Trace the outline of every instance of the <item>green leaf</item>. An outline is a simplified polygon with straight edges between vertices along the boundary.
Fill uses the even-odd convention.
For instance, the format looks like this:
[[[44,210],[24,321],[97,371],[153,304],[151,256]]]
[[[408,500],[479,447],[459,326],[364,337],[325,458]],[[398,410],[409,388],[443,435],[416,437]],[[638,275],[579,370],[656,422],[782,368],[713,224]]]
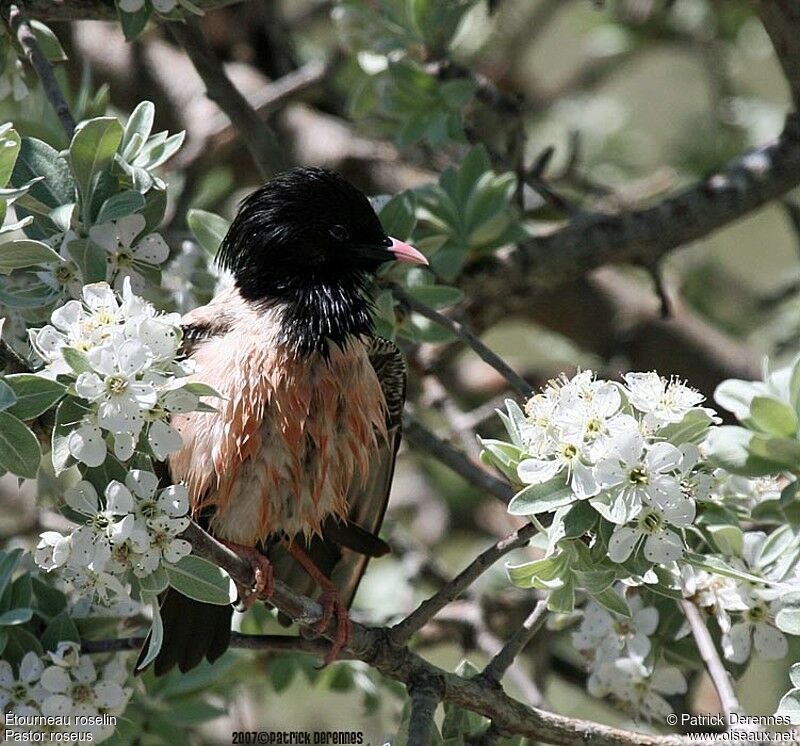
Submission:
[[[57,403],[65,393],[66,389],[63,385],[53,380],[33,374],[21,373],[6,376],[4,380],[13,391],[17,399],[8,412],[22,420],[28,420],[38,417]]]
[[[197,396],[208,396],[220,398],[224,398],[218,391],[209,385],[201,382],[192,382],[180,387],[182,389]]]
[[[153,619],[148,638],[148,645],[147,650],[140,664],[138,665],[137,670],[143,670],[155,659],[160,651],[163,641],[163,624],[161,616],[158,597],[154,594],[146,593],[142,593],[142,599],[143,603],[149,603],[152,608]]]
[[[709,460],[716,465],[722,467],[735,474],[751,476],[760,476],[772,474],[782,469],[774,463],[755,456],[748,450],[753,434],[745,428],[734,426],[723,426],[711,430],[706,442],[709,449]]]
[[[542,484],[533,484],[529,485],[516,494],[509,504],[508,512],[513,515],[531,515],[551,511],[574,502],[578,499],[569,485],[560,476]]]
[[[130,159],[138,154],[131,142],[136,135],[142,144],[147,141],[152,131],[155,113],[155,108],[152,102],[148,101],[143,101],[139,103],[131,114],[126,124],[122,141],[120,151],[124,158]]]
[[[0,552],[0,598],[4,594],[13,574],[17,567],[22,557],[23,553],[22,549],[17,548],[7,552]]]
[[[791,592],[781,595],[781,607],[776,615],[775,620],[776,626],[782,631],[794,635],[800,635],[800,592]]]
[[[409,238],[416,224],[415,209],[415,198],[413,192],[406,191],[394,196],[386,202],[380,210],[380,220],[387,234],[400,240],[405,240]]]
[[[767,390],[762,382],[754,382],[737,379],[728,379],[717,386],[714,395],[714,399],[720,406],[734,414],[740,421],[745,419],[749,416],[751,403],[754,397],[763,395]]]
[[[791,437],[797,432],[798,418],[793,408],[786,404],[771,398],[757,396],[751,400],[750,417],[756,426],[765,433],[779,437]]]
[[[69,641],[80,643],[80,635],[74,622],[71,618],[66,610],[64,610],[52,618],[45,630],[41,638],[41,644],[45,650],[54,651],[60,642]]]
[[[66,596],[60,591],[47,583],[38,577],[34,575],[31,576],[33,589],[36,600],[37,607],[43,615],[50,618],[54,617],[66,608]]]
[[[523,588],[546,587],[546,584],[562,580],[567,560],[567,554],[563,552],[554,556],[517,565],[506,564],[507,573],[513,584]]]
[[[76,374],[87,372],[91,372],[93,370],[86,354],[72,347],[64,347],[62,351],[63,358]]]
[[[125,37],[126,41],[134,41],[144,29],[153,11],[152,6],[148,3],[143,3],[141,8],[133,13],[129,13],[122,10],[119,6],[118,0],[115,0],[119,21]]]
[[[155,594],[159,594],[167,588],[169,584],[169,578],[167,573],[163,566],[159,566],[156,570],[149,575],[139,579],[140,587],[142,591]]]
[[[406,292],[415,299],[435,309],[451,306],[459,302],[463,299],[464,295],[460,289],[453,287],[441,285],[419,285],[406,288]]]
[[[659,437],[676,446],[686,443],[698,444],[702,442],[714,420],[704,409],[691,409],[679,423],[671,423],[659,429]]]
[[[34,138],[23,137],[11,180],[12,186],[20,188],[41,176],[41,179],[29,187],[28,195],[47,207],[52,209],[75,201],[75,183],[67,161],[54,149],[48,144]]]
[[[76,428],[83,418],[89,411],[77,398],[67,397],[57,407],[52,437],[52,445],[51,456],[56,477],[74,462],[67,446],[67,440],[71,431]]]
[[[800,689],[791,689],[781,698],[775,715],[785,716],[789,717],[792,724],[800,724]]]
[[[59,62],[67,60],[67,56],[57,37],[51,29],[43,23],[35,19],[31,19],[30,24],[37,42],[41,50],[50,62]]]
[[[112,163],[123,136],[123,129],[117,118],[99,117],[87,121],[80,125],[73,137],[69,150],[71,164],[83,202],[84,216],[88,216],[88,211],[94,189],[102,171]]]
[[[70,242],[67,248],[68,252],[79,268],[84,284],[104,281],[106,277],[107,265],[109,255],[104,249],[88,239],[77,239]]]
[[[3,659],[7,660],[13,665],[18,665],[25,653],[32,651],[40,656],[43,655],[44,651],[42,644],[38,639],[23,627],[19,626],[6,628],[8,636],[6,645],[3,650]]]
[[[8,409],[14,405],[17,399],[14,390],[8,384],[5,379],[0,379],[0,412]]]
[[[755,433],[748,443],[747,450],[753,456],[773,463],[773,471],[777,472],[786,469],[794,471],[800,466],[800,443],[793,438],[785,437],[765,437]]]
[[[34,479],[37,475],[41,458],[41,450],[39,442],[33,432],[17,418],[7,412],[0,412],[0,467],[17,476]]]
[[[5,187],[8,183],[14,168],[21,146],[21,140],[19,134],[12,128],[5,126],[0,134],[0,187]]]
[[[145,197],[138,191],[129,190],[113,195],[104,201],[97,215],[95,222],[100,224],[114,220],[136,213],[143,209],[145,205]]]
[[[51,248],[42,242],[28,239],[16,239],[0,245],[0,273],[9,274],[16,269],[54,262],[61,262],[61,257]]]
[[[706,571],[720,575],[761,585],[775,585],[770,581],[747,572],[738,570],[730,565],[720,558],[712,555],[703,555],[687,552],[685,556],[686,561],[693,566]]]
[[[730,525],[724,526],[709,526],[709,532],[711,533],[714,543],[722,554],[729,556],[741,556],[743,548],[743,532],[736,526]]]
[[[632,615],[628,604],[624,597],[612,588],[608,588],[600,592],[592,594],[592,598],[599,604],[611,612],[630,619]]]
[[[0,627],[5,626],[13,626],[26,623],[31,620],[33,613],[32,609],[28,608],[15,608],[0,614]]]
[[[188,597],[198,601],[219,605],[227,605],[231,603],[229,577],[221,568],[202,558],[190,555],[182,559],[176,564],[169,564],[165,565],[171,586]]]
[[[212,258],[216,253],[230,225],[229,221],[222,217],[213,213],[197,209],[193,209],[188,211],[187,220],[188,224],[199,244]]]

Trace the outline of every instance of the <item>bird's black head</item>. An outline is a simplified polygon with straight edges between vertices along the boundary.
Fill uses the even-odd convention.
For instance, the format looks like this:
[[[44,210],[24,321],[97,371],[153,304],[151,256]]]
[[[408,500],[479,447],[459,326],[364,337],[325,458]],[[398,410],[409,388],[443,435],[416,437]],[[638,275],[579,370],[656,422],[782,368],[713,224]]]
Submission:
[[[383,263],[396,260],[427,264],[425,258],[413,248],[386,235],[376,214],[365,195],[337,173],[319,168],[296,168],[275,177],[244,200],[219,249],[217,260],[221,267],[230,270],[243,297],[250,301],[284,305],[283,325],[286,337],[302,351],[325,350],[329,340],[341,345],[350,337],[373,333],[367,290],[370,278]]]

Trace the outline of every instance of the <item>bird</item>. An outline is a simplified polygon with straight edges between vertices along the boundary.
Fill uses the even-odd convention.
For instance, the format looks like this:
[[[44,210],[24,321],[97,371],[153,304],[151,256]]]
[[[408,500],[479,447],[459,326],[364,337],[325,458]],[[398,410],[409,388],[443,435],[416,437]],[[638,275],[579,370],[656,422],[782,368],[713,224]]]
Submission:
[[[372,312],[375,273],[386,263],[397,261],[427,266],[426,256],[410,245],[387,235],[367,196],[336,172],[320,168],[298,167],[275,176],[243,200],[215,256],[218,266],[229,273],[233,281],[206,304],[187,313],[182,320],[184,354],[195,364],[189,379],[208,384],[220,394],[213,406],[174,416],[173,423],[182,435],[183,447],[167,459],[169,478],[188,487],[192,514],[206,530],[252,564],[256,587],[239,591],[247,606],[259,597],[268,601],[276,577],[306,596],[319,592],[324,614],[316,631],[320,632],[336,617],[336,634],[324,663],[334,661],[349,637],[348,610],[369,559],[388,553],[388,546],[378,535],[386,509],[399,442],[406,383],[404,356],[393,342],[376,335]],[[163,641],[152,667],[159,676],[177,667],[183,672],[221,656],[230,644],[232,606],[203,604],[169,587],[161,601]]]

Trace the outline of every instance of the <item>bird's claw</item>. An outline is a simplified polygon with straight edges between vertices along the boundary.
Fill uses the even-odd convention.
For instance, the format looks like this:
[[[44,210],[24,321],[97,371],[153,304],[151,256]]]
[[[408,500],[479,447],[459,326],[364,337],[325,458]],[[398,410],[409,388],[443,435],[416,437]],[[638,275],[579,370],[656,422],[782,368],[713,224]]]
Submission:
[[[336,617],[336,633],[331,643],[331,648],[325,656],[323,666],[324,667],[335,661],[341,651],[349,643],[351,632],[351,625],[348,610],[334,587],[323,589],[323,594],[320,600],[322,605],[323,614],[314,631],[319,635],[323,635],[334,617]]]
[[[223,541],[225,545],[243,559],[249,562],[254,574],[254,584],[252,588],[245,588],[237,584],[242,610],[249,610],[256,600],[268,600],[274,592],[274,574],[272,566],[267,557],[255,548]]]

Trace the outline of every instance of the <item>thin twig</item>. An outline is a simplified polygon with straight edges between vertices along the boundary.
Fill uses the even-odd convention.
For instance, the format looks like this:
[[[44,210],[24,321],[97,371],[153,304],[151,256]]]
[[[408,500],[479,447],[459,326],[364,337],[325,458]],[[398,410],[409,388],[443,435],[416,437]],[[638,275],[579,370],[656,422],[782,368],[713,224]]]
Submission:
[[[505,673],[514,662],[518,654],[524,649],[544,623],[547,607],[547,598],[538,601],[535,607],[523,624],[486,666],[480,675],[485,679],[499,683],[502,679]]]
[[[507,363],[483,343],[478,337],[466,324],[462,323],[440,313],[426,304],[414,298],[400,287],[394,287],[393,292],[408,308],[451,332],[462,339],[483,360],[495,370],[521,395],[525,397],[531,396],[533,392],[531,385],[521,376],[514,371]]]
[[[284,155],[273,131],[260,117],[244,96],[233,84],[207,40],[197,19],[191,18],[184,23],[169,23],[168,27],[173,36],[185,50],[205,85],[208,97],[218,105],[238,130],[242,138],[262,176],[266,178],[284,165]]]
[[[408,731],[407,746],[427,746],[432,742],[431,733],[434,723],[435,712],[442,696],[442,682],[437,678],[432,679],[424,678],[419,681],[412,681],[408,686],[408,691],[411,701],[411,710]]]
[[[416,632],[435,616],[437,612],[453,601],[498,560],[515,549],[525,546],[538,531],[531,523],[519,529],[482,552],[461,572],[432,596],[424,601],[407,617],[392,627],[389,633],[393,643],[403,644]]]
[[[470,461],[465,454],[439,438],[406,410],[403,415],[403,430],[406,441],[421,452],[433,457],[480,489],[488,492],[503,502],[507,504],[514,495],[514,491],[509,485]]]
[[[10,4],[7,11],[7,24],[11,32],[18,40],[41,83],[43,91],[56,113],[68,139],[72,139],[76,124],[65,98],[55,77],[52,65],[40,47],[32,28],[20,4]]]
[[[716,690],[729,728],[731,714],[741,712],[741,708],[732,686],[731,679],[720,658],[709,631],[703,620],[697,607],[691,601],[681,600],[681,607],[690,628],[699,652]]]

